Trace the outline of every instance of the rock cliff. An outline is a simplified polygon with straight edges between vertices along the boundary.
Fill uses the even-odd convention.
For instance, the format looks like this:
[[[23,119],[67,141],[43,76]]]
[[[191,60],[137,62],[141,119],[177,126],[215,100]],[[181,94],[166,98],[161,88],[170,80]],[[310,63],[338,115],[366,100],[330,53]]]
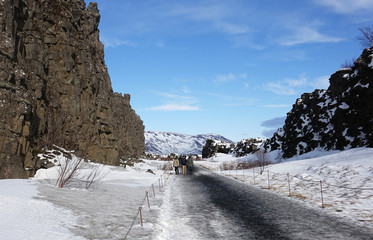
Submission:
[[[248,139],[244,139],[236,143],[234,143],[230,141],[219,140],[215,139],[208,139],[202,150],[202,157],[205,158],[209,158],[219,153],[231,154],[237,157],[240,157],[255,153],[265,141],[265,139],[259,138],[250,138]]]
[[[16,178],[32,176],[38,168],[44,167],[36,155],[46,148],[51,148],[55,145],[70,150],[75,150],[77,154],[99,163],[119,165],[121,159],[136,158],[143,154],[145,150],[143,122],[130,106],[130,96],[113,93],[109,76],[104,60],[104,49],[99,39],[98,27],[100,16],[96,3],[90,3],[87,8],[84,0],[6,0],[0,2],[0,25],[1,29],[0,44],[0,178]]]
[[[236,144],[234,149],[233,152],[234,153],[236,157],[241,157],[249,154],[254,153],[258,150],[263,143],[265,139],[259,138],[250,138],[248,139],[244,139],[237,143]]]
[[[221,141],[222,140],[207,139],[205,145],[203,146],[202,153],[202,158],[209,158],[213,156],[217,153],[222,153],[227,154],[232,152],[235,147],[235,144],[231,142]]]
[[[287,158],[314,150],[316,148],[322,148],[328,150],[341,150],[358,147],[373,147],[373,48],[365,49],[361,56],[357,59],[352,68],[345,69],[341,69],[335,73],[330,77],[330,87],[326,90],[316,90],[311,93],[305,93],[297,100],[292,109],[287,115],[285,125],[274,134],[274,136],[266,141],[265,146],[268,150],[280,150],[284,158]]]

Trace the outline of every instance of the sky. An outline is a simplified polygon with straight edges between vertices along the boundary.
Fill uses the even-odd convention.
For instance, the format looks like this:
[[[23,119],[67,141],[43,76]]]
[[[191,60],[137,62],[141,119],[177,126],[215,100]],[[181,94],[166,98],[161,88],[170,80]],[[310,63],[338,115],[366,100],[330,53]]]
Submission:
[[[373,0],[304,0],[300,1],[286,0],[260,0],[255,1],[233,0],[97,0],[101,18],[99,27],[101,41],[105,47],[105,59],[114,92],[131,94],[131,106],[144,122],[145,130],[175,132],[193,135],[208,133],[216,133],[234,141],[255,137],[271,137],[275,130],[283,126],[287,114],[301,94],[312,92],[316,89],[326,89],[329,85],[329,77],[340,68],[343,63],[359,57],[364,48],[357,39],[359,28],[372,25],[373,15]]]

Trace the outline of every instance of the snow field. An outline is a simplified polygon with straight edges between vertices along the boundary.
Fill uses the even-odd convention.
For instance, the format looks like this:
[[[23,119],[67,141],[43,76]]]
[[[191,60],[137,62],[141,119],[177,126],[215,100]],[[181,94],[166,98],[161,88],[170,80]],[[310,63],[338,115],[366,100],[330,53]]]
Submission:
[[[224,163],[229,163],[235,165],[241,161],[245,161],[252,158],[252,156],[237,158],[220,154],[212,158],[197,163],[216,172],[236,178],[249,184],[254,184],[254,175],[255,177],[255,185],[272,190],[288,196],[290,187],[291,198],[299,199],[309,205],[321,207],[323,198],[323,206],[327,210],[335,212],[339,215],[350,218],[355,221],[359,221],[368,226],[373,227],[373,149],[369,148],[361,148],[344,151],[334,151],[330,152],[316,151],[290,159],[285,162],[267,166],[261,176],[259,173],[259,168],[254,169],[222,170],[220,166]],[[321,191],[320,181],[322,181],[322,196]]]
[[[90,168],[99,166],[101,174],[93,189],[88,190],[83,187],[77,186],[59,189],[55,185],[58,175],[57,167],[39,170],[33,179],[23,180],[0,180],[0,239],[14,240],[23,239],[35,239],[39,240],[54,239],[79,239],[122,239],[128,234],[127,239],[150,239],[153,234],[154,225],[161,209],[163,189],[159,190],[159,178],[165,181],[162,168],[165,162],[144,160],[143,164],[138,162],[134,167],[123,168],[91,163],[84,163],[81,174]],[[143,227],[141,227],[140,218],[135,219],[140,206],[142,205]],[[149,191],[150,209],[145,199],[145,191]],[[50,161],[64,161],[60,156],[56,159]],[[155,197],[152,188],[152,183],[154,187]]]
[[[74,235],[69,231],[69,227],[74,225],[77,220],[77,216],[72,213],[72,212],[57,206],[49,202],[34,198],[37,194],[37,184],[32,180],[16,179],[18,180],[0,180],[0,239],[14,240],[23,239],[39,240],[40,239],[57,239],[66,240],[74,238],[75,239],[85,239]]]

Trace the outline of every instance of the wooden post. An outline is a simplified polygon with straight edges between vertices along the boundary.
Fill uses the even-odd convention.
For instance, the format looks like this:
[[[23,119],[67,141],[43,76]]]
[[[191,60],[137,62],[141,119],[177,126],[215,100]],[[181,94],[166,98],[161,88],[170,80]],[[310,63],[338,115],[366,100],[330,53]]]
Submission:
[[[253,167],[253,179],[255,185],[255,171]]]
[[[141,227],[143,227],[143,223],[142,214],[142,207],[139,207],[140,219],[141,223]]]
[[[321,204],[322,202],[321,207],[324,208],[323,199],[323,191],[322,184],[322,180],[320,180],[320,184],[321,194]]]
[[[287,173],[288,182],[288,186],[289,196],[291,196],[290,182],[289,173]]]
[[[152,187],[154,198],[155,196],[154,184],[152,184]]]
[[[267,170],[268,182],[268,187],[270,190],[270,181],[269,174],[269,170]]]
[[[161,175],[161,186],[163,189],[163,175]]]
[[[159,178],[159,191],[161,191],[161,180]]]
[[[148,191],[146,191],[146,196],[148,204],[149,209],[150,207],[150,203],[148,193]]]

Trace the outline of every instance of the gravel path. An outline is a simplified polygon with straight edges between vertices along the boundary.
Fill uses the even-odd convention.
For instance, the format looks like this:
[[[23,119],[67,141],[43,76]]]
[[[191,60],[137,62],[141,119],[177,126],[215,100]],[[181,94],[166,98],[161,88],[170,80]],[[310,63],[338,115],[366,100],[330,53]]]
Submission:
[[[178,175],[170,178],[166,190],[158,228],[158,234],[157,239],[251,239],[373,239],[373,231],[333,215],[328,214],[321,209],[307,207],[303,203],[257,187],[248,185],[233,179],[210,172],[197,166],[193,175]]]

